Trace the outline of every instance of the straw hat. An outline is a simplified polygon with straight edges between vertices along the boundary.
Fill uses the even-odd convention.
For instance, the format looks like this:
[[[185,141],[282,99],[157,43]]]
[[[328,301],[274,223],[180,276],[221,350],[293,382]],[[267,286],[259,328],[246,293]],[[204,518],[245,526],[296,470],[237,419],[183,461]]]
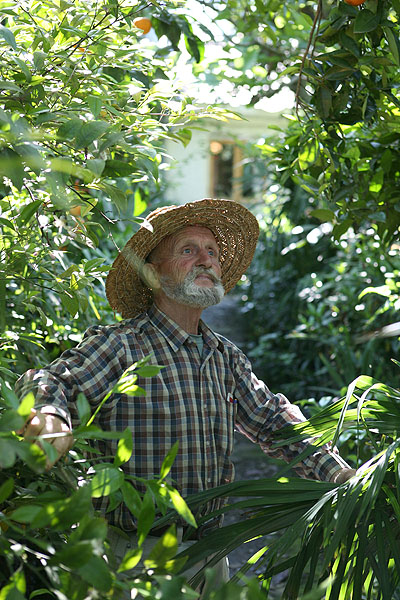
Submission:
[[[125,318],[131,318],[146,310],[152,304],[152,292],[140,279],[139,272],[147,256],[160,242],[165,237],[174,233],[187,226],[204,226],[211,230],[215,237],[220,250],[220,259],[222,274],[222,281],[226,294],[236,284],[248,267],[253,257],[259,233],[258,222],[249,210],[242,205],[229,200],[215,199],[208,198],[182,205],[159,208],[150,213],[140,228],[131,238],[115,260],[106,280],[106,293],[111,307]]]

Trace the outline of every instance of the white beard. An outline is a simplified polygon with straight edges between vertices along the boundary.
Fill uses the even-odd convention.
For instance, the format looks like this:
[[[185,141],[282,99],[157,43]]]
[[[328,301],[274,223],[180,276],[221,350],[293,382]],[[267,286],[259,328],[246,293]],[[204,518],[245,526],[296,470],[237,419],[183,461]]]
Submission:
[[[171,282],[170,277],[161,277],[161,287],[167,297],[181,304],[197,308],[205,308],[220,303],[226,293],[221,281],[216,275],[213,270],[202,267],[194,267],[186,276],[181,283]],[[198,286],[195,282],[197,276],[204,273],[210,276],[214,284],[212,288]]]

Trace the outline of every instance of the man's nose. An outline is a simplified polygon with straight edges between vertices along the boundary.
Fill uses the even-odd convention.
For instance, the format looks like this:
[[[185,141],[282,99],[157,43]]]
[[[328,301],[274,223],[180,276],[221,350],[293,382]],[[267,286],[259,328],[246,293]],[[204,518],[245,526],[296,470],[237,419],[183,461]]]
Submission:
[[[206,249],[200,249],[197,256],[196,265],[199,266],[211,267],[212,265],[212,258],[209,253],[210,252]]]

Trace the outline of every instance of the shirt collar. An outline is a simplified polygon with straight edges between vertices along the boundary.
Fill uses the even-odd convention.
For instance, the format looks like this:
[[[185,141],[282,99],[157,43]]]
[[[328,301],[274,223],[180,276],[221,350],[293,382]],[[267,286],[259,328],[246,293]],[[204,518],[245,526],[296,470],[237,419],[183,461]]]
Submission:
[[[147,313],[150,321],[159,331],[176,352],[181,346],[191,336],[164,313],[154,304],[149,309]],[[201,320],[199,328],[203,336],[204,342],[207,345],[213,348],[219,347],[219,340],[211,329]]]

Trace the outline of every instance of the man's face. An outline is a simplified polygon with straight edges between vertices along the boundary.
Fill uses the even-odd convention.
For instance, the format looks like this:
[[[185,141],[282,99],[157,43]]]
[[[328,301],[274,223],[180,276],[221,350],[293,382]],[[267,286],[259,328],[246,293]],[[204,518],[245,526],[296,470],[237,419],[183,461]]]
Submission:
[[[188,226],[163,240],[152,254],[151,261],[154,265],[160,278],[161,288],[168,297],[180,303],[203,308],[219,302],[224,294],[224,289],[220,280],[221,274],[221,268],[219,260],[219,249],[214,236],[209,229],[199,226]]]

